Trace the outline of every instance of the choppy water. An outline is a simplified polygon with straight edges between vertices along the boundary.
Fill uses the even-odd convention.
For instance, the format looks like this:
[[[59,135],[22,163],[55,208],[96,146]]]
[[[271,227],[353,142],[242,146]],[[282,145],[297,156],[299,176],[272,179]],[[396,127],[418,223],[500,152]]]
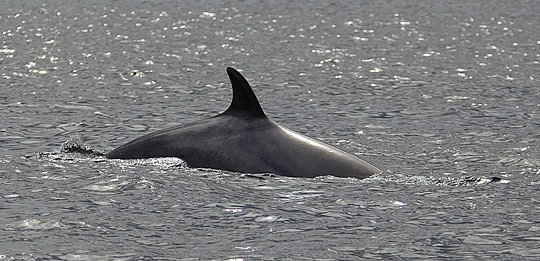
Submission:
[[[360,1],[295,3],[247,1],[243,2],[103,1],[10,1],[3,1],[0,16],[0,259],[24,259],[103,260],[189,258],[214,259],[531,259],[540,259],[540,142],[540,81],[540,4],[536,1],[487,1],[482,4],[409,1]],[[283,125],[354,153],[385,170],[383,174],[363,180],[331,178],[304,179],[189,169],[176,159],[120,161],[59,149],[63,143],[81,140],[90,148],[103,152],[150,131],[212,116],[226,109],[232,96],[224,67],[235,66],[249,79],[269,117]],[[503,179],[490,183],[492,177]]]

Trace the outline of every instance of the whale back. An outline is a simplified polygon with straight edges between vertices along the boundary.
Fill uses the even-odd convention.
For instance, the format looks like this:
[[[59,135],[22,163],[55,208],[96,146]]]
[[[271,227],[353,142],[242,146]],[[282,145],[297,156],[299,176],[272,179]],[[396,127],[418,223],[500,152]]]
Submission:
[[[233,92],[233,99],[227,110],[216,116],[203,120],[151,133],[136,139],[121,146],[106,154],[106,158],[127,159],[165,157],[177,157],[183,159],[190,167],[218,169],[246,173],[274,173],[279,175],[295,177],[314,177],[324,175],[331,175],[339,177],[346,177],[365,178],[381,170],[353,155],[334,147],[290,130],[274,122],[266,116],[260,105],[258,100],[248,82],[238,71],[229,67],[227,71],[231,81]]]

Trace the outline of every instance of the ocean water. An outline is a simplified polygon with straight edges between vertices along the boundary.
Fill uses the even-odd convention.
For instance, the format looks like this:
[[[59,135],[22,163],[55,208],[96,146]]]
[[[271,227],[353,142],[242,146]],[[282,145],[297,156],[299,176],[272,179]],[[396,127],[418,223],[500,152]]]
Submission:
[[[540,258],[540,33],[540,4],[536,1],[492,1],[454,4],[449,1],[343,1],[337,2],[229,1],[20,1],[5,0],[0,7],[0,260],[138,260],[143,259],[328,260],[367,259],[398,260],[443,259],[536,260]],[[180,159],[108,160],[92,152],[106,152],[130,140],[156,130],[211,117],[227,109],[233,95],[225,70],[228,65],[241,70],[252,86],[268,116],[284,126],[353,153],[385,171],[378,175],[362,180],[327,177],[305,179],[188,168]]]

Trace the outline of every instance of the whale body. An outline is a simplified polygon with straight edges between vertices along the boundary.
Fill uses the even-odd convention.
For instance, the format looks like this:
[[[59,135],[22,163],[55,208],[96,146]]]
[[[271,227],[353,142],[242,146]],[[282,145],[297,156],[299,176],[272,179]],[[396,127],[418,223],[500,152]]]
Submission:
[[[233,97],[230,107],[224,112],[214,117],[181,126],[166,129],[148,134],[127,143],[107,153],[106,157],[112,159],[136,159],[166,157],[177,157],[185,161],[189,167],[200,168],[207,168],[245,173],[270,173],[292,177],[314,177],[328,175],[343,177],[365,178],[382,170],[364,161],[353,155],[334,147],[290,130],[278,124],[267,117],[261,107],[257,98],[248,82],[238,71],[230,67],[226,69],[232,83]]]

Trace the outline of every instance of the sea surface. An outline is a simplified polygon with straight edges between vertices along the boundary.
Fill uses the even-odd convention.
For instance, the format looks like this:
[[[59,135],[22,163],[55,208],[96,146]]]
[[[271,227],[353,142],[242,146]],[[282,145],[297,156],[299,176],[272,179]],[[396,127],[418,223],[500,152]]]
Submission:
[[[0,260],[198,260],[526,260],[540,260],[540,1],[426,1],[406,0],[384,1],[104,1],[1,1],[0,10]],[[228,65],[240,70],[251,83],[268,117],[284,126],[357,155],[385,171],[364,180],[328,177],[309,179],[188,168],[180,159],[108,160],[98,155],[149,132],[214,116],[227,108],[233,95],[225,69]]]

